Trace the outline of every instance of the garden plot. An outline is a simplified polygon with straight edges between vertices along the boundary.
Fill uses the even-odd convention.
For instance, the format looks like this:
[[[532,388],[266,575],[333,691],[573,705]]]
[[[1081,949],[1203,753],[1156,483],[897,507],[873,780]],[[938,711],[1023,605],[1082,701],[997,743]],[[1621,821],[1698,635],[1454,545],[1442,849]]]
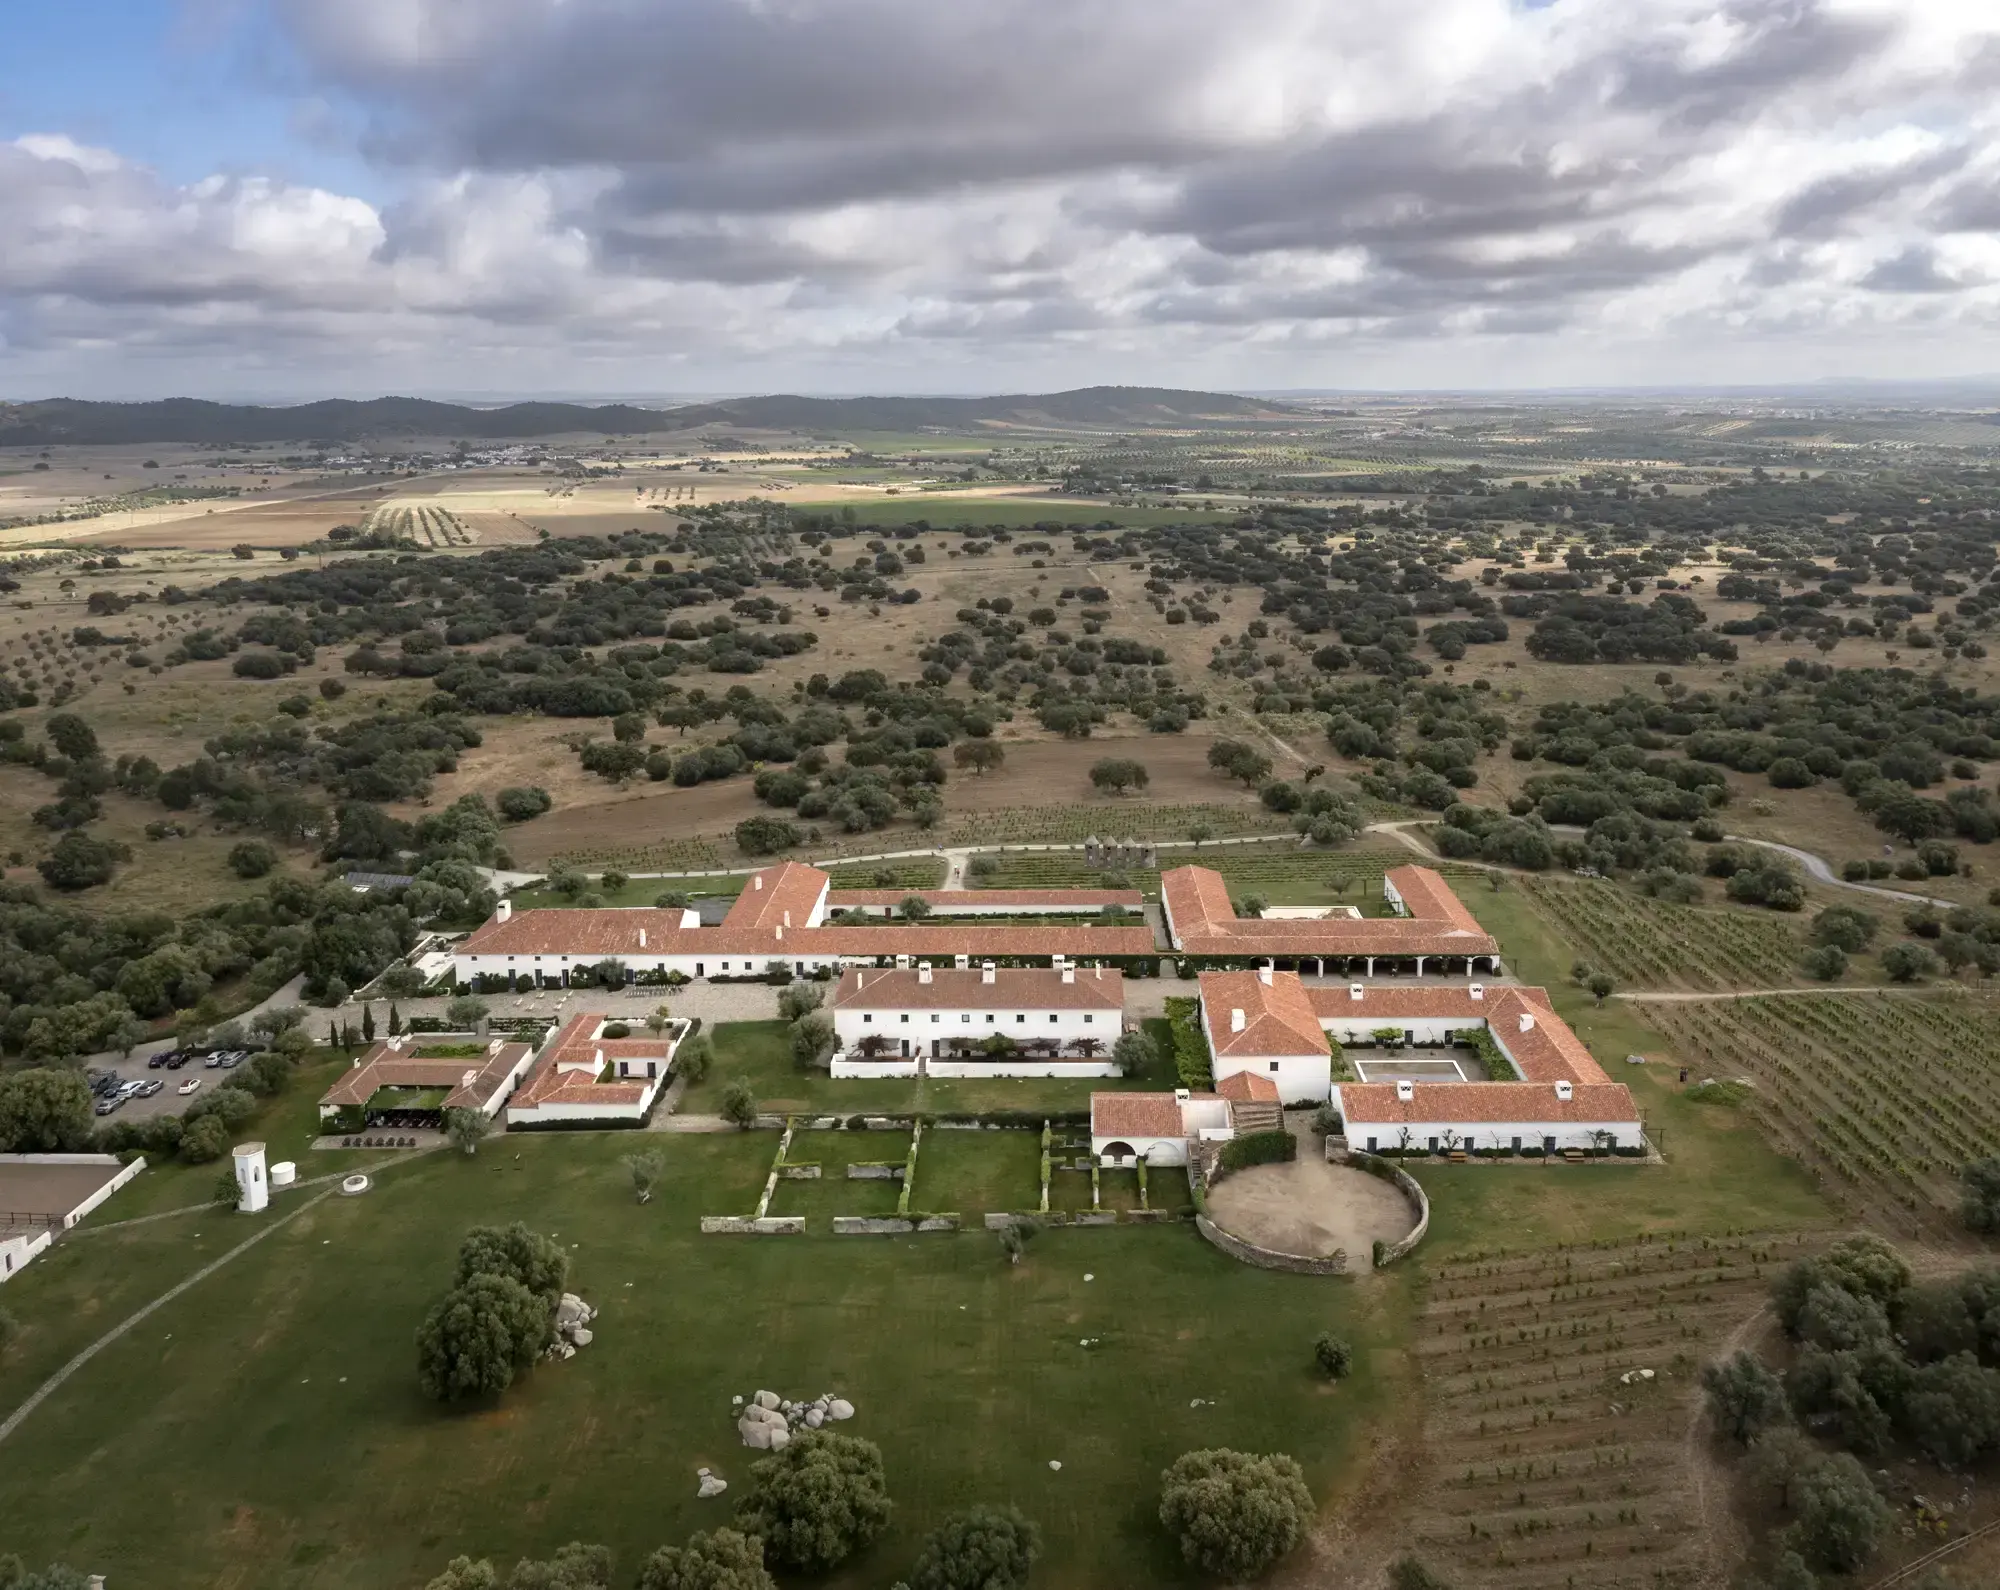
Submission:
[[[1851,1214],[1870,1219],[1892,1235],[1943,1239],[1963,1237],[1957,1217],[1959,1168],[2000,1143],[2000,1026],[1990,999],[1860,994],[1779,996],[1710,1003],[1660,1004],[1649,1012],[1692,1067],[1692,1081],[1748,1079],[1753,1086],[1743,1104],[1769,1136],[1812,1171],[1822,1191]]]
[[[912,1133],[905,1131],[832,1131],[795,1131],[768,1212],[771,1216],[806,1216],[809,1230],[823,1230],[834,1215],[885,1216],[895,1215],[903,1183],[901,1178],[855,1178],[848,1175],[850,1165],[869,1163],[903,1164],[908,1157]],[[815,1167],[818,1177],[801,1176]]]
[[[1797,963],[1806,943],[1796,927],[1781,918],[1657,902],[1608,881],[1563,881],[1526,877],[1521,884],[1534,905],[1591,966],[1634,988],[1710,990],[1795,985],[1801,977]]]
[[[1775,1271],[1806,1250],[1808,1239],[1793,1235],[1661,1238],[1509,1253],[1457,1255],[1435,1261],[1415,1340],[1426,1383],[1426,1432],[1432,1472],[1404,1532],[1409,1547],[1453,1585],[1511,1590],[1587,1584],[1593,1590],[1667,1590],[1709,1581],[1712,1528],[1702,1510],[1688,1434],[1701,1366],[1733,1328],[1762,1308]]]
[[[914,1209],[960,1212],[971,1225],[986,1213],[1034,1211],[1039,1197],[1040,1133],[1027,1130],[984,1131],[933,1128],[925,1134],[912,1201]]]

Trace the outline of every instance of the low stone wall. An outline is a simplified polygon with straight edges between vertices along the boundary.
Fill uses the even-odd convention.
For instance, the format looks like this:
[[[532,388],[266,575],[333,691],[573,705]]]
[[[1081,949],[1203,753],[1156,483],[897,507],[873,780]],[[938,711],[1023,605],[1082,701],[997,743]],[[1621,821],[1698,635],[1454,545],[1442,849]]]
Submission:
[[[1165,1210],[1100,1210],[1075,1212],[1053,1211],[1045,1213],[986,1213],[982,1219],[986,1229],[997,1231],[1018,1224],[1033,1222],[1044,1227],[1097,1227],[1121,1224],[1150,1224],[1173,1223],[1185,1218],[1180,1212]]]
[[[782,1235],[802,1235],[806,1232],[804,1216],[754,1218],[723,1216],[703,1216],[699,1227],[704,1234]]]
[[[1402,1193],[1416,1215],[1416,1223],[1411,1232],[1394,1244],[1383,1244],[1375,1261],[1375,1268],[1383,1268],[1405,1256],[1421,1242],[1427,1233],[1430,1210],[1427,1194],[1415,1178],[1392,1161],[1352,1149],[1336,1149],[1330,1139],[1327,1151],[1330,1162],[1347,1164],[1392,1182]]]
[[[865,1180],[902,1180],[906,1167],[904,1163],[875,1163],[853,1162],[846,1167],[846,1179]]]
[[[957,1231],[960,1227],[960,1217],[954,1213],[918,1216],[860,1217],[835,1216],[831,1224],[835,1235],[897,1235],[926,1232]]]
[[[1209,1242],[1238,1260],[1259,1268],[1315,1275],[1340,1275],[1348,1272],[1348,1259],[1343,1249],[1321,1259],[1277,1252],[1254,1245],[1216,1225],[1206,1214],[1196,1214],[1196,1225],[1199,1232]]]
[[[816,1180],[822,1178],[822,1167],[816,1163],[809,1164],[788,1164],[780,1167],[781,1180]]]

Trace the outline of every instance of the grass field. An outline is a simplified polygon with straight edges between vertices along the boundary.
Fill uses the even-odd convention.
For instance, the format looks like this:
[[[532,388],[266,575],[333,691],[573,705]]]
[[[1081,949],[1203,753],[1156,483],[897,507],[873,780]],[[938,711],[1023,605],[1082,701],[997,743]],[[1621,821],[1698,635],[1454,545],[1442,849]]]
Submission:
[[[1247,1270],[1178,1226],[1044,1233],[1014,1268],[984,1232],[918,1240],[701,1238],[695,1214],[751,1203],[776,1140],[762,1134],[675,1140],[651,1204],[637,1207],[618,1163],[625,1135],[513,1138],[470,1159],[439,1153],[387,1173],[364,1199],[323,1201],[106,1350],[19,1428],[0,1467],[0,1549],[85,1564],[118,1584],[372,1590],[420,1584],[459,1551],[507,1561],[581,1537],[614,1547],[622,1583],[652,1547],[728,1521],[730,1504],[694,1500],[696,1465],[711,1464],[741,1489],[749,1462],[731,1427],[729,1397],[767,1386],[792,1395],[837,1389],[861,1410],[852,1430],[882,1444],[897,1512],[891,1536],[829,1584],[877,1587],[906,1569],[918,1537],[950,1508],[1012,1501],[1038,1520],[1048,1540],[1041,1587],[1191,1582],[1154,1518],[1157,1473],[1182,1450],[1217,1444],[1294,1453],[1322,1499],[1332,1496],[1398,1384],[1404,1294]],[[572,1245],[573,1285],[602,1309],[594,1345],[569,1364],[539,1367],[492,1409],[445,1413],[417,1395],[411,1338],[469,1224],[520,1218]],[[205,1213],[72,1239],[7,1288],[24,1334],[0,1369],[0,1407],[10,1408],[78,1347],[249,1230],[246,1217]],[[1309,1343],[1330,1327],[1358,1342],[1360,1372],[1336,1390],[1313,1373]]]
[[[1175,1086],[1170,1061],[1136,1077],[1085,1080],[892,1078],[833,1080],[826,1071],[801,1069],[790,1054],[785,1024],[775,1021],[725,1024],[714,1035],[714,1063],[703,1081],[689,1088],[680,1105],[683,1114],[717,1113],[726,1087],[739,1078],[750,1086],[760,1110],[775,1113],[946,1113],[1012,1109],[1066,1111],[1087,1109],[1090,1091],[1124,1088],[1170,1088]]]

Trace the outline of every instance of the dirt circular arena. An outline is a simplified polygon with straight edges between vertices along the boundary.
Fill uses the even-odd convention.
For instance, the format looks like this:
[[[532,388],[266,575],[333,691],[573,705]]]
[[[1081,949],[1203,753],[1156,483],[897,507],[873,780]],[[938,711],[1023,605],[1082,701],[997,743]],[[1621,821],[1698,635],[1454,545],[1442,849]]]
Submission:
[[[1208,1216],[1222,1229],[1262,1249],[1317,1259],[1344,1248],[1352,1272],[1371,1270],[1374,1241],[1396,1242],[1413,1230],[1417,1219],[1401,1192],[1391,1183],[1350,1166],[1327,1163],[1315,1156],[1316,1142],[1310,1139],[1301,1143],[1301,1156],[1296,1162],[1256,1166],[1231,1174],[1207,1193]]]

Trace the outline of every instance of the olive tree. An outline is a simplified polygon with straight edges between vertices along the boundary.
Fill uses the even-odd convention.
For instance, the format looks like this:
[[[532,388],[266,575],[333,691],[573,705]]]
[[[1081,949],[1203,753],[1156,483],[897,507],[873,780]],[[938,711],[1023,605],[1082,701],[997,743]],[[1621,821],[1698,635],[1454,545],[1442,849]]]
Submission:
[[[638,1578],[637,1590],[776,1590],[776,1584],[764,1566],[762,1542],[725,1527],[708,1534],[694,1533],[684,1547],[662,1546],[647,1559]]]
[[[1185,1559],[1210,1573],[1235,1582],[1255,1577],[1298,1544],[1313,1516],[1313,1501],[1297,1461],[1282,1454],[1257,1455],[1226,1449],[1187,1452],[1163,1473],[1159,1516],[1164,1527],[1177,1539]]]
[[[754,1124],[757,1112],[755,1097],[748,1084],[740,1080],[729,1082],[724,1092],[721,1104],[721,1113],[724,1119],[742,1130],[747,1130]]]
[[[547,1301],[507,1274],[480,1273],[461,1281],[434,1307],[417,1334],[419,1385],[426,1395],[440,1401],[496,1396],[510,1386],[518,1370],[528,1367],[548,1343],[553,1317]]]
[[[1965,1225],[1973,1231],[1989,1235],[2000,1233],[2000,1154],[1969,1162],[1961,1171],[1962,1196],[1961,1216]]]
[[[1042,1547],[1038,1527],[1015,1508],[979,1506],[950,1517],[926,1538],[907,1580],[909,1590],[1017,1590],[1025,1584]]]
[[[1894,1514],[1858,1460],[1846,1452],[1826,1457],[1797,1478],[1791,1488],[1791,1504],[1797,1519],[1794,1529],[1797,1546],[1809,1564],[1840,1572],[1851,1572],[1868,1563],[1894,1524]]]
[[[1782,1381],[1747,1349],[1729,1359],[1707,1364],[1701,1374],[1709,1409],[1719,1429],[1746,1445],[1767,1429],[1789,1421],[1790,1413]]]
[[[767,1556],[779,1564],[806,1573],[826,1573],[875,1540],[887,1526],[892,1510],[879,1448],[865,1439],[822,1430],[802,1432],[783,1448],[752,1465],[749,1494],[739,1509],[739,1520],[746,1531],[762,1538]]]
[[[491,1130],[491,1122],[484,1112],[476,1108],[459,1107],[446,1110],[444,1118],[445,1134],[450,1143],[467,1156],[475,1155],[480,1142]]]

